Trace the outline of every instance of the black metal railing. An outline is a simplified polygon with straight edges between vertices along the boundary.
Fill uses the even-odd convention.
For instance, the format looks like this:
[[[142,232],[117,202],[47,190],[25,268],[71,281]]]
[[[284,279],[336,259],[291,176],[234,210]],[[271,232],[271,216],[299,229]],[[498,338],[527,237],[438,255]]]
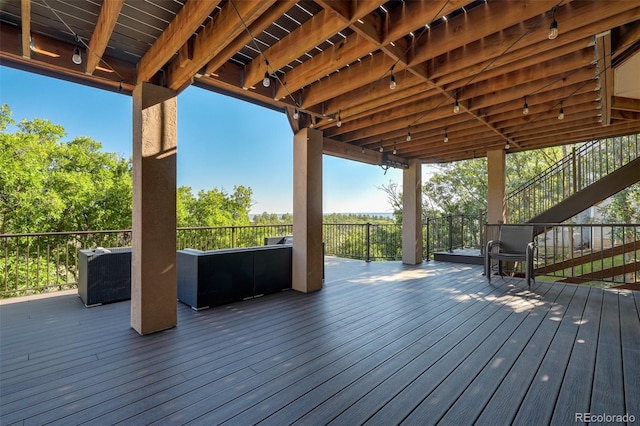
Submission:
[[[591,141],[583,144],[534,179],[506,195],[506,203],[507,215],[510,223],[524,223],[609,174],[639,157],[640,153],[639,134],[630,135]]]
[[[77,284],[78,276],[77,249],[103,248],[131,246],[131,230],[110,230],[48,233],[12,234],[0,235],[0,297],[60,290],[73,287]],[[398,260],[402,259],[402,226],[398,224],[376,224],[372,223],[340,224],[323,224],[323,237],[326,255],[371,261]],[[176,249],[192,248],[203,250],[257,246],[263,245],[265,237],[292,235],[293,227],[291,224],[177,228]],[[429,219],[423,226],[423,257],[428,260],[432,258],[434,252],[462,248],[480,248],[483,217],[471,218],[459,215]]]
[[[553,281],[561,280],[574,283],[602,285],[603,281],[607,285],[633,284],[640,283],[640,224],[597,224],[545,223],[536,225],[536,236],[534,241],[536,248],[534,263],[536,276],[543,278],[547,277]],[[489,240],[498,239],[499,225],[487,225],[486,235]]]

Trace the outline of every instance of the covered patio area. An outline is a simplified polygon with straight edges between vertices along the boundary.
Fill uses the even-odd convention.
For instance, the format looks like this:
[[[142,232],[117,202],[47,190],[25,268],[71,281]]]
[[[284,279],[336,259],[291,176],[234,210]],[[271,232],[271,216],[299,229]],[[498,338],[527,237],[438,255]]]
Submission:
[[[324,291],[309,293],[290,291],[197,312],[178,303],[178,327],[142,337],[130,327],[130,301],[86,309],[74,292],[1,301],[0,423],[5,424],[154,424],[323,424],[508,424],[571,424],[599,416],[601,420],[635,422],[640,415],[640,322],[638,312],[640,293],[538,281],[529,291],[523,280],[515,278],[497,279],[489,286],[480,266],[433,262],[409,266],[398,262],[367,262],[327,257]]]

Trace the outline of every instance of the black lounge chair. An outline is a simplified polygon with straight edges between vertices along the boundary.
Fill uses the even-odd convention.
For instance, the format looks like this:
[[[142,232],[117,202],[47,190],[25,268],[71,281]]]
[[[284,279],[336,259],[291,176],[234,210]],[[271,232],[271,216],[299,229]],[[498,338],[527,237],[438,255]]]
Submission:
[[[489,282],[491,282],[491,277],[492,259],[498,260],[498,273],[503,276],[502,262],[525,262],[525,276],[527,283],[530,289],[532,279],[535,283],[533,262],[534,256],[534,226],[529,226],[501,225],[499,232],[499,239],[490,241],[487,244],[485,254],[485,274]]]

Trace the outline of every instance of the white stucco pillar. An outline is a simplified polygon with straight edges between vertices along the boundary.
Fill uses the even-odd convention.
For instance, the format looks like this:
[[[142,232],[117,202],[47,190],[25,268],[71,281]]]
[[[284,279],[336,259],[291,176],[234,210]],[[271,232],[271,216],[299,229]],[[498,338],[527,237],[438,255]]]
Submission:
[[[321,131],[314,129],[304,128],[294,135],[293,160],[293,259],[293,289],[306,293],[322,289],[323,271],[322,222],[322,171],[323,135]]]
[[[139,333],[144,335],[173,327],[177,324],[176,226],[176,158],[177,136],[177,95],[175,91],[143,82],[133,90],[133,198],[131,318],[131,326]]]
[[[418,264],[422,262],[423,239],[422,232],[422,173],[421,175],[422,166],[420,160],[410,160],[408,169],[403,169],[403,197],[402,250],[402,261],[406,264]]]

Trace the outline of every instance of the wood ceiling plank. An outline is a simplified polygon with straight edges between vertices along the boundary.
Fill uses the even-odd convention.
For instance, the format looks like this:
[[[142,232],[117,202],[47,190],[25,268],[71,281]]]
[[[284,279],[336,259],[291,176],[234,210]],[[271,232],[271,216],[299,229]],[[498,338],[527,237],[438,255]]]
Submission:
[[[125,0],[108,0],[103,2],[94,30],[88,45],[87,54],[87,59],[85,72],[92,75],[96,68],[99,64],[103,56],[116,24],[121,10]]]
[[[184,5],[151,47],[141,59],[138,64],[137,69],[137,84],[149,80],[170,60],[195,32],[213,11],[220,2],[220,0],[190,0]]]
[[[30,41],[31,43],[31,0],[21,0],[20,4],[21,26],[21,37],[22,43],[21,47],[22,51],[22,56],[27,59],[31,59]]]

